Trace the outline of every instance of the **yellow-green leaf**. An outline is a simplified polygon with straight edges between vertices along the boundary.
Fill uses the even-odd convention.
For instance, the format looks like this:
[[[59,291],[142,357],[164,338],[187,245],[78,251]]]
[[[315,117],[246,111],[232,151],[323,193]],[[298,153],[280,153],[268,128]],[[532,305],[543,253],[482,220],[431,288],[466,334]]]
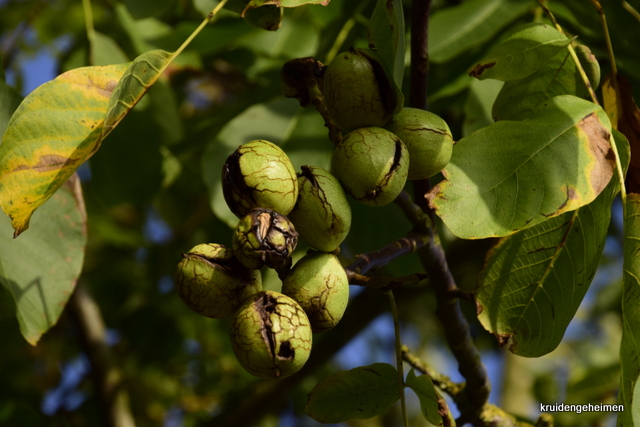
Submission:
[[[454,148],[452,159],[444,171],[446,180],[438,184],[428,195],[432,207],[455,236],[470,239],[506,236],[592,202],[607,185],[614,171],[614,158],[609,143],[610,125],[604,111],[597,105],[570,95],[564,95],[550,99],[539,106],[532,117],[523,121],[500,121],[477,131],[459,141]]]
[[[161,50],[156,50],[144,53],[136,58],[130,65],[118,83],[113,92],[113,95],[109,101],[107,109],[107,114],[103,131],[103,138],[107,136],[113,129],[140,100],[156,81],[173,58],[174,54]]]
[[[40,206],[99,148],[106,111],[112,93],[129,64],[79,68],[65,73],[38,88],[26,97],[12,116],[0,146],[0,207],[10,217],[16,236],[28,228],[31,215]]]

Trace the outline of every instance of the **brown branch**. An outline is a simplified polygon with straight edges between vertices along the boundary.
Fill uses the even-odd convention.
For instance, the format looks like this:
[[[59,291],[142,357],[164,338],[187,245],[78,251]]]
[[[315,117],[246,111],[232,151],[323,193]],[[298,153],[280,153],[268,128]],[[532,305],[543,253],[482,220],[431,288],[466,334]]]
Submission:
[[[415,285],[428,277],[426,274],[418,273],[401,277],[387,277],[383,276],[377,277],[370,277],[347,271],[347,275],[349,280],[349,284],[354,285],[361,286],[384,291],[398,287],[409,285]]]
[[[365,274],[370,270],[379,268],[384,266],[393,260],[403,255],[417,251],[427,243],[429,237],[422,233],[412,231],[408,233],[406,237],[401,238],[385,246],[377,251],[371,252],[364,254],[358,255],[356,261],[345,268],[347,275],[360,274]]]
[[[476,425],[486,425],[482,422],[481,415],[488,400],[490,387],[488,377],[470,333],[468,322],[462,313],[457,294],[458,288],[451,273],[436,229],[433,224],[435,216],[429,207],[425,195],[430,189],[429,180],[414,181],[414,193],[419,207],[433,219],[429,222],[430,238],[419,252],[420,259],[429,277],[435,292],[437,301],[436,315],[442,325],[446,339],[458,363],[460,372],[467,382],[460,395],[459,408],[462,414],[461,421],[470,422]],[[411,53],[412,60],[411,67],[411,107],[426,109],[428,66],[428,25],[431,0],[414,0],[412,4]],[[415,214],[407,217],[415,223]]]
[[[111,354],[105,339],[105,325],[99,307],[83,285],[78,284],[75,291],[69,301],[68,308],[70,314],[78,328],[82,347],[91,364],[91,373],[98,399],[102,422],[105,427],[134,427],[135,423],[129,407],[128,395],[122,384],[122,373],[112,360]]]
[[[427,80],[429,68],[428,41],[428,31],[431,0],[415,0],[412,2],[411,25],[411,86],[410,105],[414,108],[427,109]]]

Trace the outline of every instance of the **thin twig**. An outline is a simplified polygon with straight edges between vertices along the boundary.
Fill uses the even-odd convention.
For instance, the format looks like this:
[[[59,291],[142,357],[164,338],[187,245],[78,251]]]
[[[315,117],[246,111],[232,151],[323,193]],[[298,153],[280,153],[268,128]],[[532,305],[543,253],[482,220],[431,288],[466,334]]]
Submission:
[[[370,270],[379,268],[384,266],[393,260],[403,255],[417,251],[425,245],[429,237],[421,233],[414,232],[410,232],[407,236],[399,239],[383,247],[382,249],[364,254],[358,255],[356,260],[345,269],[348,275],[353,273],[360,274],[365,274]]]
[[[347,270],[347,275],[349,280],[349,284],[371,288],[371,289],[386,290],[409,285],[415,285],[429,277],[425,274],[419,273],[401,277],[389,277],[383,276],[373,277],[361,275]]]
[[[398,375],[398,385],[400,394],[401,406],[404,427],[409,427],[406,408],[406,403],[404,391],[404,377],[402,353],[402,348],[400,330],[398,312],[393,292],[390,290],[386,292],[389,299],[394,326],[395,346],[396,360]]]
[[[100,407],[103,422],[106,427],[134,427],[135,423],[129,407],[128,395],[123,386],[122,373],[112,360],[111,353],[105,339],[106,328],[99,307],[83,285],[78,284],[75,291],[69,301],[68,309],[78,328],[81,344],[91,364],[91,372]]]
[[[401,348],[402,358],[411,366],[424,374],[428,375],[436,386],[446,393],[450,395],[455,401],[457,396],[460,394],[464,387],[464,384],[457,383],[453,382],[450,378],[437,372],[426,363],[411,352],[408,347],[408,346],[404,345]]]

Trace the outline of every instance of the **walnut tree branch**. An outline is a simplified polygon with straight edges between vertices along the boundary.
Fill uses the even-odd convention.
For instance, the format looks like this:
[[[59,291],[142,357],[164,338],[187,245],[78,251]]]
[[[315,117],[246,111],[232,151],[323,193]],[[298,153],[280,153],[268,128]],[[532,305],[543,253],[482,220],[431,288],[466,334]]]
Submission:
[[[430,238],[424,247],[418,252],[421,262],[430,278],[437,300],[436,314],[443,328],[446,339],[458,363],[460,372],[467,382],[460,395],[459,408],[462,414],[461,421],[468,422],[478,426],[486,425],[481,417],[489,396],[490,386],[487,374],[471,336],[467,319],[463,315],[458,299],[455,295],[458,289],[450,270],[436,229],[432,221],[428,223]],[[426,109],[428,66],[428,25],[431,0],[412,0],[411,55],[411,107]],[[435,219],[425,197],[430,188],[429,180],[419,180],[414,182],[414,192],[418,205],[424,213],[428,213]],[[414,215],[407,215],[414,224]]]

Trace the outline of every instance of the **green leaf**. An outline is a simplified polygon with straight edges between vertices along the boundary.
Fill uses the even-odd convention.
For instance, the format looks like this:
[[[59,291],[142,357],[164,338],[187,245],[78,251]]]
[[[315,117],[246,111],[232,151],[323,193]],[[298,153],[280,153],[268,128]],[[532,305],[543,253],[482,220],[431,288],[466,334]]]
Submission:
[[[143,54],[137,57],[134,61],[127,65],[129,66],[113,91],[113,94],[109,100],[106,117],[103,130],[102,138],[106,137],[113,129],[140,100],[157,80],[166,67],[173,58],[173,54],[160,50],[154,50]]]
[[[624,256],[624,273],[622,307],[622,318],[623,328],[620,353],[622,371],[620,380],[619,403],[624,405],[625,411],[618,414],[618,425],[625,426],[636,426],[640,418],[640,400],[638,395],[640,374],[640,258],[637,254],[640,250],[640,194],[630,193],[627,197],[625,225]]]
[[[171,4],[173,0],[124,0],[125,4],[134,18],[140,19],[158,15],[165,11]]]
[[[36,345],[41,336],[56,323],[75,287],[76,282],[82,270],[86,240],[86,214],[79,181],[75,175],[42,207],[30,232],[19,239],[10,239],[11,223],[6,217],[0,217],[0,281],[9,291],[15,300],[21,333],[31,345]]]
[[[492,78],[505,81],[525,78],[533,74],[568,45],[572,41],[549,25],[530,23],[518,27],[491,49],[480,62],[471,70],[469,74],[480,79]]]
[[[97,66],[105,65],[120,64],[130,62],[126,55],[113,39],[106,35],[96,31],[91,39],[91,65],[99,65]]]
[[[612,180],[604,191],[591,203],[577,210],[564,214],[500,240],[487,255],[485,266],[479,277],[476,298],[479,310],[479,320],[486,329],[495,334],[503,344],[512,337],[511,351],[522,356],[539,357],[552,351],[557,347],[584,297],[592,281],[604,248],[611,215],[611,205],[619,189],[618,180]],[[621,163],[626,166],[629,160],[629,144],[623,135],[614,130],[615,140],[621,156]]]
[[[428,422],[436,426],[441,425],[442,423],[442,417],[439,412],[439,403],[440,398],[434,386],[431,378],[427,375],[422,375],[418,377],[415,374],[414,369],[411,369],[406,378],[406,385],[416,393],[420,401],[421,410],[423,415]]]
[[[381,363],[377,363],[372,365],[355,368],[349,371],[338,372],[316,385],[309,395],[305,410],[308,415],[315,420],[322,423],[337,423],[354,419],[366,419],[385,412],[399,399],[398,380],[398,373],[392,365]]]
[[[389,70],[392,70],[394,79],[398,87],[402,89],[402,84],[404,73],[405,45],[404,40],[405,28],[402,4],[402,0],[378,0],[369,24],[369,44],[375,46],[379,55],[385,62]]]
[[[472,0],[463,2],[457,6],[434,12],[430,21],[429,36],[429,60],[435,63],[444,63],[471,48],[482,44],[498,33],[501,29],[520,16],[527,12],[531,7],[531,3],[527,1],[515,0]]]
[[[5,83],[4,80],[0,79],[0,145],[10,119],[10,118],[21,102],[22,98],[13,88]]]
[[[613,173],[615,165],[609,141],[609,122],[603,110],[593,103],[568,95],[554,98],[543,104],[532,118],[524,121],[501,121],[479,130],[459,141],[454,147],[452,159],[444,171],[446,180],[437,185],[428,195],[431,205],[455,236],[470,239],[507,236],[521,229],[538,224],[548,219],[576,209],[593,201],[607,185]]]
[[[472,79],[467,98],[464,106],[465,118],[463,125],[463,135],[467,136],[477,130],[492,124],[494,121],[491,114],[491,109],[494,102],[504,83],[496,80],[491,80],[481,81],[476,79]]]
[[[123,64],[103,67],[89,67],[72,70],[41,86],[26,97],[12,116],[0,147],[0,206],[11,219],[16,236],[28,228],[31,215],[71,176],[80,165],[95,153],[101,143],[104,120],[111,94],[128,65]]]
[[[506,82],[499,94],[493,107],[493,117],[497,120],[521,120],[531,117],[536,109],[544,102],[559,95],[573,95],[583,98],[588,95],[586,88],[568,51],[562,50],[534,74],[525,78]]]

